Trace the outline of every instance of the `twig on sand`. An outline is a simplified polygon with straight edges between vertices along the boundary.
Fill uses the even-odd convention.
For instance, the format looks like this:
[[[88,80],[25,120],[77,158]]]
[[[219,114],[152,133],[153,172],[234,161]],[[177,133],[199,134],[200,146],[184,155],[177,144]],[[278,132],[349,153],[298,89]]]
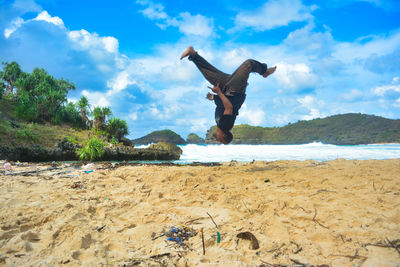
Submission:
[[[322,224],[317,220],[316,219],[317,214],[317,210],[314,204],[314,208],[315,212],[312,220],[318,224],[322,227],[328,229],[330,229],[326,226],[325,226]]]
[[[165,236],[165,233],[163,233],[158,236],[153,237],[152,239],[153,241],[163,236]]]
[[[198,217],[200,218],[193,219],[186,222],[184,223],[186,224],[190,224],[195,222],[196,221],[201,220],[206,218],[208,217]]]
[[[305,212],[307,213],[311,213],[311,211],[308,211],[306,210],[302,207],[297,204],[297,207],[301,209]]]
[[[314,196],[320,193],[324,192],[337,193],[336,191],[332,191],[325,189],[319,189],[317,192],[309,196]]]
[[[204,256],[206,251],[205,250],[205,246],[204,237],[203,228],[201,228],[201,232],[202,242],[203,250],[203,254]]]
[[[285,243],[282,243],[281,246],[277,247],[279,248],[272,249],[266,252],[271,253],[281,249],[284,245],[285,247]]]
[[[165,256],[169,256],[172,254],[170,253],[163,253],[161,254],[150,256],[151,259],[157,259]]]
[[[260,259],[261,262],[268,267],[280,267],[284,265],[275,264],[272,264]]]
[[[312,220],[315,221],[316,216],[317,214],[317,210],[315,206],[314,207],[315,212]]]
[[[207,212],[208,217],[209,216],[216,227],[218,230],[219,228],[217,224],[216,224],[212,216]]]
[[[247,210],[248,210],[249,213],[252,214],[251,210],[247,207],[246,203],[242,200],[242,202]]]
[[[387,237],[386,240],[391,246],[391,247],[396,249],[396,250],[399,254],[400,256],[400,251],[398,247],[394,244],[393,245],[392,241],[390,241]]]
[[[400,255],[399,246],[400,248],[400,239],[393,240],[391,241],[388,239],[386,239],[386,241],[387,243],[380,241],[377,243],[368,243],[361,245],[364,247],[369,246],[373,246],[387,248],[395,248]]]
[[[107,226],[105,225],[102,226],[96,229],[99,233],[100,232]]]
[[[347,255],[333,254],[330,256],[344,257],[349,258],[351,262],[356,259],[360,259],[362,261],[361,264],[367,260],[369,258],[365,256],[363,256],[358,254],[358,249],[356,250],[354,255]]]

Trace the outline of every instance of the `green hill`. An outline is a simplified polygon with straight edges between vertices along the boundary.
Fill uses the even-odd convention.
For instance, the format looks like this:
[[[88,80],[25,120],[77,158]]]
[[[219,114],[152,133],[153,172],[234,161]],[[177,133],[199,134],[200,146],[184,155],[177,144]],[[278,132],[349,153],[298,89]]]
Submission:
[[[205,142],[205,140],[197,135],[198,134],[192,133],[190,133],[187,138],[186,143],[189,144],[204,144]]]
[[[394,120],[372,115],[358,114],[353,113],[337,115],[306,121],[301,121],[281,127],[258,127],[246,125],[240,125],[236,126],[231,130],[234,137],[232,143],[237,144],[301,144],[315,142],[320,142],[328,144],[347,145],[381,143],[400,143],[400,120]],[[215,143],[211,135],[217,127],[213,125],[207,133],[206,138],[206,143]]]
[[[133,142],[137,145],[144,145],[152,143],[165,142],[171,143],[174,144],[184,144],[186,143],[184,139],[182,137],[171,130],[165,129],[167,130],[155,131],[147,135],[137,139],[133,140]]]

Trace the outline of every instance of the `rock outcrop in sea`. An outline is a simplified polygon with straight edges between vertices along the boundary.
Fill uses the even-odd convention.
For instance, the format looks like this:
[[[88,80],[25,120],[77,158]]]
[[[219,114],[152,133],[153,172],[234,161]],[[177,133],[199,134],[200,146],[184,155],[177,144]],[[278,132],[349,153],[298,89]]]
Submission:
[[[155,131],[147,135],[137,139],[133,140],[133,142],[137,145],[146,145],[148,144],[162,142],[166,142],[177,145],[180,144],[186,144],[185,140],[179,135],[171,130],[166,129],[168,130],[156,131]]]
[[[200,137],[196,134],[194,133],[190,133],[187,138],[186,143],[189,144],[203,144],[205,143],[205,139],[204,139]]]

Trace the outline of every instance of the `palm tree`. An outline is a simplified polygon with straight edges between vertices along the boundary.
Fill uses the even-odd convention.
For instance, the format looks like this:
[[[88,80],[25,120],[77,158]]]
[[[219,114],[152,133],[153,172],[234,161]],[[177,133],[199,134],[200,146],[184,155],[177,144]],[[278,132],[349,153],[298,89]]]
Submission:
[[[112,113],[110,108],[108,107],[95,107],[93,110],[94,121],[94,125],[96,129],[106,129],[106,117],[111,115]]]
[[[80,112],[84,125],[90,129],[92,127],[93,123],[87,116],[89,105],[88,99],[84,96],[82,96],[78,102],[77,104],[80,109]]]

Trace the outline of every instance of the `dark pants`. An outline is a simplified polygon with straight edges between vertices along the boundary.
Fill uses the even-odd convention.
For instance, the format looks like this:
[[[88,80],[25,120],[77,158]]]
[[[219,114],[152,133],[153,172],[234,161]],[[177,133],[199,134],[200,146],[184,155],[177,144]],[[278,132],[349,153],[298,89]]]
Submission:
[[[203,75],[211,84],[215,86],[219,83],[220,90],[226,95],[233,95],[238,93],[245,94],[248,83],[249,73],[254,72],[258,73],[262,75],[267,71],[267,64],[264,64],[252,59],[249,59],[245,61],[236,69],[234,73],[230,75],[220,71],[213,66],[209,63],[202,57],[196,53],[195,55],[189,56],[189,60],[193,61],[194,63]]]

